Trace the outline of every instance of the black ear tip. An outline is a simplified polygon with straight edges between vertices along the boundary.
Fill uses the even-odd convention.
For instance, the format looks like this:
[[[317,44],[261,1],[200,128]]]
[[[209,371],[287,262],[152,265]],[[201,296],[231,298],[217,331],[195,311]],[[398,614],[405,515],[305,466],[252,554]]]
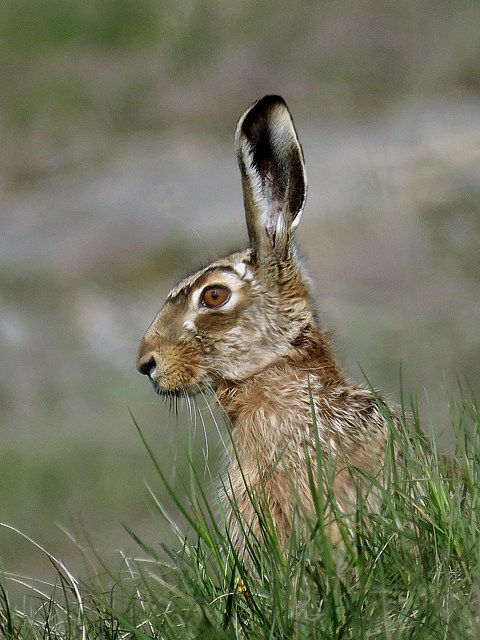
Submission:
[[[267,95],[251,105],[250,112],[252,114],[261,115],[266,114],[277,106],[281,106],[287,108],[286,103],[282,96],[276,95]]]
[[[288,110],[285,100],[280,95],[266,95],[252,105],[245,115],[242,126],[243,132],[249,137],[251,137],[256,129],[259,123],[268,118],[269,114],[276,108],[280,106]]]
[[[255,103],[254,108],[268,108],[280,104],[286,106],[286,103],[283,97],[279,95],[275,95],[267,95],[262,98]]]

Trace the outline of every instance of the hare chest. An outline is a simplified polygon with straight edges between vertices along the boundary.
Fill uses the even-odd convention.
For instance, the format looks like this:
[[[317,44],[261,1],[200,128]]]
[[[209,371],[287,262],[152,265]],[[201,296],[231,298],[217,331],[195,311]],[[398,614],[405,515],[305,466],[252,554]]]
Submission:
[[[261,518],[272,523],[280,543],[284,545],[291,533],[296,519],[304,521],[315,514],[314,501],[316,492],[329,486],[329,493],[335,501],[335,510],[347,516],[354,511],[359,489],[359,477],[355,478],[353,469],[359,469],[367,476],[375,475],[384,457],[386,441],[386,425],[374,399],[366,389],[340,386],[325,390],[314,378],[313,387],[307,378],[300,380],[296,375],[294,383],[284,371],[282,379],[276,377],[274,372],[266,372],[242,387],[226,387],[216,395],[232,420],[232,448],[226,482],[225,501],[230,532],[237,549],[242,549],[246,535],[261,536]],[[339,541],[340,533],[329,505],[325,507],[325,525],[335,543]],[[323,487],[319,487],[318,461],[321,457]],[[372,509],[377,508],[373,494],[366,499]]]
[[[241,547],[245,534],[259,535],[259,512],[274,524],[277,536],[283,542],[291,531],[296,513],[300,504],[310,512],[312,508],[312,493],[309,479],[317,475],[315,435],[310,407],[303,402],[294,402],[299,388],[294,389],[284,382],[271,386],[271,380],[267,385],[257,380],[248,385],[248,389],[226,388],[217,394],[220,403],[230,416],[232,424],[232,443],[226,481],[226,510],[231,534],[237,547]]]

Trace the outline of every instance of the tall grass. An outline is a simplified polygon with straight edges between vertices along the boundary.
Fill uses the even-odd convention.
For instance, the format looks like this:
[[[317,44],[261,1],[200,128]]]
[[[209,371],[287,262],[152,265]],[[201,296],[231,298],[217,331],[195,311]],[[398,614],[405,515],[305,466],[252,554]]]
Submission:
[[[193,465],[182,498],[174,491],[137,424],[137,428],[160,480],[176,507],[175,515],[166,510],[153,489],[149,489],[153,511],[168,522],[178,541],[172,547],[150,546],[137,531],[129,530],[141,552],[141,558],[124,558],[121,571],[113,573],[103,565],[95,577],[81,584],[60,562],[44,550],[59,573],[56,585],[33,585],[21,611],[10,605],[7,586],[21,578],[4,574],[0,594],[0,637],[9,639],[66,638],[132,639],[161,638],[186,640],[190,638],[358,638],[480,638],[480,410],[471,397],[452,407],[451,415],[456,444],[454,455],[446,457],[424,438],[418,416],[405,425],[404,435],[392,430],[385,485],[374,486],[381,498],[381,508],[375,513],[368,512],[365,501],[359,496],[353,527],[343,525],[325,478],[311,478],[317,515],[311,519],[299,509],[298,525],[286,550],[280,547],[267,514],[259,512],[262,533],[259,539],[250,537],[243,557],[237,554],[224,527],[218,491],[205,488]],[[328,508],[337,513],[344,542],[336,549],[324,533],[323,516]],[[400,462],[393,465],[394,450],[401,450]]]

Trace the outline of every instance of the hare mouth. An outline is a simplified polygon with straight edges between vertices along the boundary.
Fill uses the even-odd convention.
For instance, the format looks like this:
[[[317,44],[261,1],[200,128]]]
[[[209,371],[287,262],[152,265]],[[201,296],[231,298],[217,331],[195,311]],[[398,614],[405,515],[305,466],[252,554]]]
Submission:
[[[155,393],[163,397],[170,398],[183,398],[187,396],[191,397],[201,393],[202,389],[197,383],[193,388],[188,386],[175,388],[166,388],[162,386],[154,379],[150,378],[151,385]]]

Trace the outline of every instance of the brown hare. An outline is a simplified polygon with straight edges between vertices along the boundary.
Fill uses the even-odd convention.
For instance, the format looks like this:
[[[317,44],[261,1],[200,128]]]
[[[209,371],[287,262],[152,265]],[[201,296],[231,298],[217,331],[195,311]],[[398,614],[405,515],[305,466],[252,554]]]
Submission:
[[[138,350],[138,371],[148,376],[157,393],[171,395],[193,394],[210,388],[231,422],[232,453],[225,483],[225,505],[231,536],[239,552],[244,548],[245,535],[261,536],[257,509],[263,509],[272,521],[281,544],[286,543],[298,513],[313,513],[311,478],[316,477],[318,456],[333,463],[332,491],[339,513],[349,513],[357,500],[358,477],[373,476],[381,469],[387,442],[389,417],[371,391],[346,379],[319,324],[311,294],[309,277],[297,254],[293,236],[301,218],[306,198],[306,180],[303,155],[289,110],[281,96],[267,96],[252,105],[239,120],[236,132],[236,148],[241,175],[250,248],[214,262],[180,282],[169,294],[164,305],[144,335]],[[335,522],[325,522],[334,543],[341,537]]]

